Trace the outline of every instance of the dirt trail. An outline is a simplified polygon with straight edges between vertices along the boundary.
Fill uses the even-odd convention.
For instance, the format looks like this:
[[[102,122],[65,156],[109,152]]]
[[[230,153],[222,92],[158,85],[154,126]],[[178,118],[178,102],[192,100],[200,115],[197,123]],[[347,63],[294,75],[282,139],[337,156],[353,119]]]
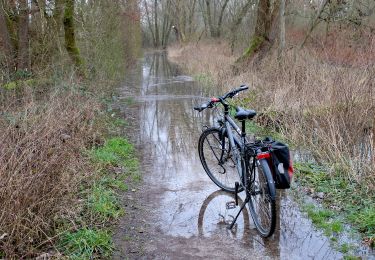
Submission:
[[[342,255],[330,247],[329,240],[320,232],[315,231],[310,222],[299,210],[296,204],[284,193],[279,194],[278,210],[279,214],[276,233],[269,239],[262,239],[257,233],[248,212],[244,211],[233,230],[225,228],[239,209],[226,209],[225,203],[234,199],[226,193],[219,191],[206,175],[200,163],[196,146],[202,126],[213,119],[208,113],[195,113],[191,107],[204,101],[204,91],[192,78],[180,75],[175,67],[168,62],[165,53],[148,53],[139,64],[128,76],[123,91],[123,102],[128,104],[120,107],[126,118],[132,118],[133,139],[141,150],[144,181],[141,188],[124,194],[125,207],[127,213],[121,221],[118,231],[115,235],[116,250],[114,259],[258,259],[341,259]],[[128,99],[130,89],[132,100]]]

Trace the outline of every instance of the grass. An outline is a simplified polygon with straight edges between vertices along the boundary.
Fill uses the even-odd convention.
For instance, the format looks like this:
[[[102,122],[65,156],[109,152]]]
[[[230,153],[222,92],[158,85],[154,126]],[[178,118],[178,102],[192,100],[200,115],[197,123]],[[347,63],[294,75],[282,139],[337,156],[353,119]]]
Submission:
[[[67,256],[71,259],[80,259],[105,258],[109,259],[112,253],[113,249],[112,240],[112,236],[110,232],[103,230],[91,229],[87,228],[83,228],[73,232],[68,232],[63,235],[60,239],[58,246],[61,251]]]
[[[338,232],[342,232],[342,224],[339,222],[332,222],[328,227],[324,224],[327,217],[332,217],[335,215],[341,215],[344,222],[351,225],[355,230],[361,234],[363,238],[367,238],[373,241],[375,236],[375,195],[367,192],[360,184],[346,179],[345,175],[335,174],[334,177],[326,172],[330,169],[313,163],[294,163],[295,173],[295,179],[303,186],[308,187],[315,192],[324,192],[324,199],[322,205],[326,208],[334,206],[335,211],[315,211],[310,207],[307,208],[307,213],[317,227],[323,228],[327,233]],[[374,246],[373,243],[369,246]]]
[[[131,176],[134,181],[140,181],[141,179],[139,171],[139,162],[135,155],[135,151],[134,147],[130,142],[123,138],[119,137],[108,139],[103,146],[99,148],[91,150],[90,154],[93,161],[105,167],[111,166],[116,167],[123,167],[127,175]]]
[[[105,221],[112,219],[116,219],[121,216],[124,212],[115,193],[113,189],[111,189],[109,185],[95,184],[88,199],[88,206],[90,211],[96,215],[101,219]]]
[[[127,191],[129,188],[129,182],[136,180],[140,180],[139,166],[134,147],[128,140],[122,137],[114,137],[108,139],[102,146],[90,150],[88,154],[93,164],[97,165],[98,171],[97,179],[94,182],[89,190],[84,189],[87,199],[87,206],[85,215],[89,215],[94,219],[94,223],[88,224],[83,224],[81,228],[74,232],[66,232],[59,240],[60,249],[65,256],[72,259],[85,259],[98,257],[103,258],[108,258],[112,255],[113,246],[111,234],[108,224],[122,216],[125,212],[120,203],[117,191]],[[113,172],[114,167],[117,172]]]
[[[302,209],[306,212],[307,212],[308,216],[312,221],[313,224],[318,228],[323,229],[325,235],[330,236],[340,233],[343,231],[343,225],[337,220],[333,220],[336,215],[333,211],[325,209],[318,209],[312,204],[307,204],[309,205],[304,205]]]

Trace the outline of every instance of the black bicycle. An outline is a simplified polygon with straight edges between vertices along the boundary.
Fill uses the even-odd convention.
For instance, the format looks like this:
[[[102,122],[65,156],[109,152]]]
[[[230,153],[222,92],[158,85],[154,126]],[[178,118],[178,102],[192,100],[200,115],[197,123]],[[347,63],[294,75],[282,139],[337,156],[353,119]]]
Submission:
[[[241,212],[248,203],[249,208],[256,227],[261,236],[268,237],[272,235],[275,229],[276,223],[276,209],[275,205],[276,191],[274,182],[268,160],[270,158],[269,143],[266,141],[257,140],[249,141],[246,136],[246,120],[250,120],[254,118],[256,114],[255,110],[250,110],[239,107],[234,107],[236,112],[233,117],[241,122],[241,129],[231,117],[230,112],[231,105],[225,100],[235,96],[242,91],[247,90],[247,86],[243,85],[238,88],[233,90],[218,98],[214,98],[198,107],[193,108],[200,112],[208,108],[213,108],[219,105],[223,105],[223,118],[218,119],[219,127],[208,127],[204,129],[199,139],[198,148],[199,156],[202,164],[207,174],[215,184],[224,190],[235,194],[235,205],[227,205],[227,207],[235,207],[238,203],[238,198],[237,193],[244,190],[246,191],[246,199],[242,204],[240,210],[228,228],[232,228]]]

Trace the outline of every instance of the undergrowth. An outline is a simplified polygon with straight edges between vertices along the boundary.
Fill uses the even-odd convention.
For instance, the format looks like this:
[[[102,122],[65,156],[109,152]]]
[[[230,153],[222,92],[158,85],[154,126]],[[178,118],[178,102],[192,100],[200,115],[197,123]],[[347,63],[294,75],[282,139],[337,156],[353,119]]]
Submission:
[[[71,259],[83,259],[104,258],[109,258],[113,249],[112,241],[110,232],[102,230],[83,228],[75,232],[68,232],[62,235],[60,239],[59,246],[60,250],[67,256]]]
[[[364,190],[360,184],[348,179],[336,169],[336,175],[328,174],[329,169],[327,167],[319,166],[315,163],[304,163],[298,162],[294,164],[295,172],[295,178],[303,187],[307,187],[310,194],[323,193],[324,197],[322,201],[322,205],[325,209],[317,213],[310,207],[304,208],[315,225],[320,228],[331,234],[329,227],[322,217],[332,217],[340,215],[344,218],[336,221],[338,229],[340,223],[350,224],[355,230],[361,234],[364,239],[370,246],[374,247],[375,235],[375,196],[373,192]]]
[[[86,194],[87,206],[82,212],[84,219],[89,219],[89,223],[84,223],[82,227],[73,232],[70,231],[62,236],[59,241],[59,248],[64,255],[74,259],[83,259],[95,257],[108,258],[112,255],[113,247],[112,238],[110,230],[110,224],[126,213],[119,202],[118,192],[124,191],[128,190],[129,183],[140,180],[139,167],[139,163],[133,145],[124,138],[120,137],[114,137],[109,139],[101,146],[93,149],[88,152],[89,157],[93,164],[96,165],[97,173],[95,180],[88,190],[83,188],[83,194]],[[119,120],[112,122],[117,125]]]

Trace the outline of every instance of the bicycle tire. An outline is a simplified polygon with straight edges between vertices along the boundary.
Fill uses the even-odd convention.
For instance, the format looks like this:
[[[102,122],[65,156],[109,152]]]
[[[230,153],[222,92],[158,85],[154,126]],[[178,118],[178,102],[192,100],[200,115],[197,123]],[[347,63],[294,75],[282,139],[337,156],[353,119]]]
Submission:
[[[263,237],[270,237],[274,233],[276,225],[276,191],[274,181],[268,163],[266,159],[256,160],[255,167],[255,175],[254,182],[250,183],[251,187],[249,191],[250,195],[249,206],[250,212],[257,230],[259,234]]]
[[[240,180],[238,175],[235,162],[231,159],[231,149],[228,138],[222,138],[221,128],[213,127],[207,129],[203,131],[199,139],[198,146],[198,150],[200,159],[203,167],[207,174],[214,183],[219,187],[224,190],[228,192],[235,193],[235,182]],[[224,161],[220,163],[221,154],[222,150],[222,142],[225,142]],[[238,191],[239,192],[243,190],[243,186],[239,186]]]

